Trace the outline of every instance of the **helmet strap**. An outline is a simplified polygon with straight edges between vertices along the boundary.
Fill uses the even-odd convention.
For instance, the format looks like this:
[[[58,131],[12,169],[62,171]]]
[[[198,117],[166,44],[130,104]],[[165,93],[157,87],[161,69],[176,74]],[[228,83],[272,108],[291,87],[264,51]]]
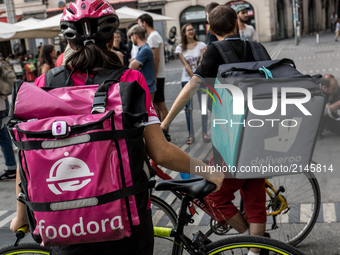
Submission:
[[[85,47],[87,44],[87,43],[92,42],[94,44],[95,44],[95,40],[93,39],[87,39],[89,40],[84,40],[83,43]]]

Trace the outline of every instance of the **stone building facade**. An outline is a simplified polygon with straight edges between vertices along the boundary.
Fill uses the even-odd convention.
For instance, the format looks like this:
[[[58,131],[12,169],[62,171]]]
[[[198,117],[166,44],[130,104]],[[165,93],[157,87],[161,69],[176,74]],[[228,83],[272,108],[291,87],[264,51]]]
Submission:
[[[340,9],[339,0],[253,0],[241,1],[213,0],[220,4],[227,4],[233,6],[240,4],[246,4],[250,7],[249,14],[251,19],[250,23],[255,27],[261,42],[276,40],[292,37],[294,36],[293,7],[293,2],[296,2],[297,10],[296,14],[299,20],[301,30],[301,34],[309,34],[330,29],[330,17],[333,12],[340,13]],[[182,25],[188,22],[193,24],[201,40],[205,40],[206,27],[204,7],[212,1],[200,0],[138,0],[138,8],[141,9],[162,14],[174,18],[174,21],[167,21],[165,31],[169,31],[171,27],[176,27],[178,32]],[[164,33],[166,38],[168,33]]]

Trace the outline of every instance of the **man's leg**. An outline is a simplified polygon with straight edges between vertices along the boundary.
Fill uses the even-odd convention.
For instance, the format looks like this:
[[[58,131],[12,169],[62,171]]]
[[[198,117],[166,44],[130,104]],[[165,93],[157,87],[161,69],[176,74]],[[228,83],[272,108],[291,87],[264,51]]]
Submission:
[[[240,191],[244,204],[244,210],[245,216],[249,225],[249,234],[257,236],[264,236],[267,216],[266,215],[266,208],[265,204],[266,202],[265,183],[265,179],[251,179],[246,181],[246,182],[243,186]],[[259,254],[259,249],[252,248],[249,250],[255,254]]]
[[[12,142],[10,138],[6,127],[4,126],[0,131],[0,144],[3,154],[5,162],[5,173],[0,176],[0,179],[7,179],[5,178],[15,179],[17,166],[16,165],[16,161],[15,156],[13,151]],[[5,115],[4,111],[0,111],[0,124],[3,119]]]
[[[245,233],[248,229],[248,224],[245,220],[243,215],[242,215],[240,211],[238,211],[234,216],[230,218],[225,220],[228,224],[240,233]]]
[[[230,224],[234,229],[243,234],[248,229],[248,225],[243,216],[238,209],[232,202],[235,198],[234,193],[240,189],[245,182],[245,180],[231,179],[225,179],[221,188],[218,192],[211,193],[204,199],[206,204],[211,212],[214,216],[214,219],[222,225],[226,225],[226,223]]]
[[[154,105],[154,107],[156,111],[158,118],[159,116],[160,121],[163,121],[167,115],[168,114],[168,110],[166,106],[165,102],[156,102],[155,100]]]
[[[266,225],[266,223],[249,223],[249,231],[250,235],[263,236],[264,236]]]
[[[324,123],[325,128],[334,133],[338,135],[340,135],[340,121],[338,121],[329,117],[330,116],[326,116],[324,117],[324,121],[325,125]]]

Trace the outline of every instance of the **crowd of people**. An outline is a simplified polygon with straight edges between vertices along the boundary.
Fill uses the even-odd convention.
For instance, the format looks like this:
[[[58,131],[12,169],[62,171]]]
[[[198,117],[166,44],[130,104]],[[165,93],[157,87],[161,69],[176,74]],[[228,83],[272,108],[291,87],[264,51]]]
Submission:
[[[12,64],[20,64],[25,72],[21,78],[31,82],[40,87],[45,86],[47,72],[53,68],[64,64],[74,85],[80,85],[85,84],[89,74],[94,75],[100,70],[110,70],[125,67],[129,68],[121,77],[121,81],[137,80],[147,94],[146,101],[149,117],[144,134],[148,156],[165,167],[189,174],[190,164],[205,165],[204,163],[192,158],[164,139],[162,129],[165,133],[166,137],[170,141],[169,129],[171,122],[184,107],[188,132],[186,144],[190,145],[195,142],[195,135],[192,114],[193,105],[191,99],[196,93],[201,104],[201,91],[197,87],[207,78],[216,77],[219,65],[224,64],[224,60],[213,42],[218,41],[229,45],[239,57],[243,55],[243,45],[239,42],[249,40],[257,42],[258,37],[254,28],[248,24],[248,6],[239,4],[235,9],[225,5],[221,5],[212,2],[206,6],[207,20],[210,26],[207,43],[200,41],[197,36],[193,25],[189,23],[182,26],[181,31],[181,43],[177,46],[175,51],[183,65],[183,69],[181,78],[182,90],[168,112],[165,102],[165,72],[164,43],[162,37],[154,28],[152,16],[145,14],[141,15],[129,28],[127,32],[128,42],[124,43],[124,34],[120,31],[115,29],[110,32],[98,33],[89,39],[84,39],[75,32],[70,33],[72,26],[67,23],[78,22],[76,18],[70,22],[64,17],[64,35],[68,43],[65,52],[59,56],[53,45],[41,45],[39,57],[28,53],[19,60],[17,56],[12,56],[7,60]],[[239,180],[231,179],[224,179],[220,174],[203,176],[217,185],[217,190],[204,200],[221,225],[229,224],[239,232],[245,235],[256,235],[263,236],[265,232],[266,215],[265,200],[265,188],[264,179]],[[109,254],[113,247],[124,247],[133,253],[144,254],[152,254],[152,233],[150,216],[148,217],[139,232],[123,241],[118,241],[87,245],[83,244],[53,247],[53,254],[94,254],[99,251],[103,254]],[[340,127],[332,128],[333,123],[340,123],[337,111],[340,107],[340,97],[337,80],[331,75],[326,75],[320,82],[320,87],[327,95],[328,103],[326,107],[322,130],[328,129],[339,134]],[[9,137],[4,138],[6,132],[4,127],[0,133],[1,145],[5,158],[6,167],[5,172],[6,178],[16,178],[15,170],[17,166],[13,153],[12,144],[8,143]],[[12,222],[10,230],[14,231],[28,221],[23,206],[18,203],[17,216]],[[245,205],[245,214],[247,220],[232,203],[234,193],[240,189]],[[202,115],[202,138],[204,142],[210,142],[207,124],[207,115]],[[77,0],[73,7],[82,12],[86,0]],[[86,22],[93,22],[113,11],[108,7],[108,11],[100,14]],[[255,61],[251,51],[246,49],[245,61]],[[0,113],[5,117],[5,97],[2,103],[0,99]],[[259,249],[251,248],[248,254],[253,255],[259,254]],[[99,56],[95,59],[88,59],[87,56]],[[97,0],[98,4],[103,4],[103,0]],[[103,36],[100,40],[94,36]],[[135,245],[127,246],[132,241]]]

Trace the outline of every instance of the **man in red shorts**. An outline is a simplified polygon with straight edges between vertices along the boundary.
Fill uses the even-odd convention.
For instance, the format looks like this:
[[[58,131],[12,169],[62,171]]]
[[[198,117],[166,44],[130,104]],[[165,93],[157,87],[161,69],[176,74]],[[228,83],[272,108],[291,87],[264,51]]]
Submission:
[[[220,191],[206,197],[206,201],[208,208],[210,208],[217,221],[224,225],[228,223],[235,229],[242,234],[246,234],[263,236],[265,231],[266,216],[265,197],[266,199],[265,188],[265,183],[264,179],[251,179],[247,180],[225,179]],[[166,129],[175,117],[190,99],[190,95],[194,95],[200,84],[204,83],[213,86],[218,71],[218,67],[226,62],[225,61],[216,46],[212,43],[208,47],[204,54],[200,65],[191,79],[182,90],[176,99],[166,118],[162,123],[161,128]],[[216,7],[210,12],[209,17],[210,28],[217,37],[219,41],[225,41],[221,45],[224,43],[229,45],[240,59],[245,62],[250,62],[255,60],[249,45],[244,49],[238,30],[238,25],[236,12],[229,6],[220,5]],[[234,194],[238,190],[240,190],[245,206],[244,210],[246,219],[233,204]],[[259,254],[259,249],[251,249],[248,254]],[[259,43],[259,47],[269,56],[266,52],[265,48]],[[219,163],[220,161],[214,162]]]

